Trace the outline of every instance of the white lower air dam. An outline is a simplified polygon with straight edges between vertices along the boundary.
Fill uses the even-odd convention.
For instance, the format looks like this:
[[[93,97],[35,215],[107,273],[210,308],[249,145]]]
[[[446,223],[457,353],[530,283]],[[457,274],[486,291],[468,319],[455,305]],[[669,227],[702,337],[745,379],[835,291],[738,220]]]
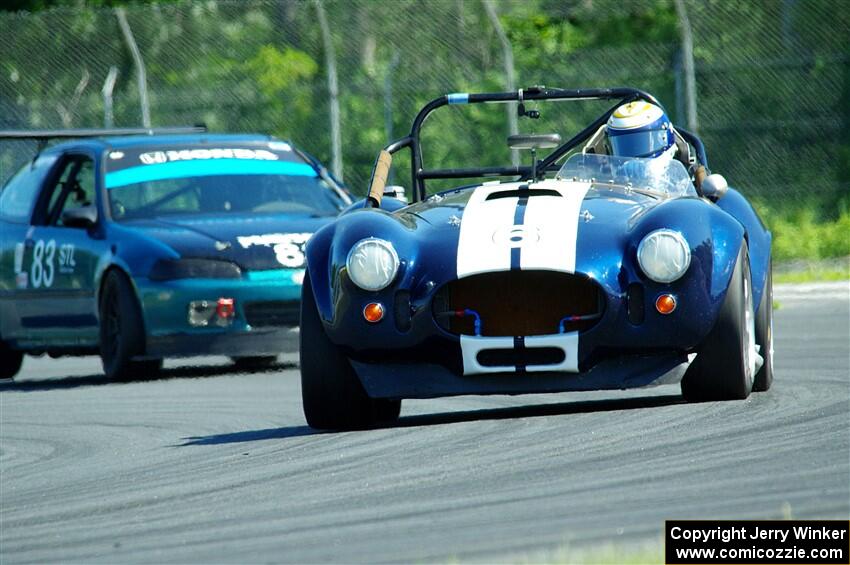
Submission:
[[[479,352],[492,349],[511,349],[515,347],[514,337],[487,337],[460,335],[460,341],[463,363],[463,375],[512,372],[516,371],[516,367],[512,365],[500,366],[484,366],[479,363],[477,358]],[[577,373],[578,369],[578,332],[560,334],[528,337],[524,338],[524,346],[527,350],[531,348],[550,347],[561,349],[564,353],[564,359],[561,363],[544,365],[527,365],[524,370],[528,372],[537,372],[548,371]]]

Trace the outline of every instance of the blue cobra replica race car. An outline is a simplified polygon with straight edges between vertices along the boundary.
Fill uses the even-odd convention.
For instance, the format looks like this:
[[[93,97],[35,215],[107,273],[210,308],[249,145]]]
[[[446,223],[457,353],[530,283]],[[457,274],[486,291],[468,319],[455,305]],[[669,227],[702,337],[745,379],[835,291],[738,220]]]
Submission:
[[[177,130],[72,130],[48,132],[0,132],[2,138],[41,140],[42,150],[0,190],[0,377],[14,377],[25,353],[56,356],[100,354],[107,377],[114,378],[155,373],[164,358],[219,353],[247,365],[269,364],[288,345],[295,347],[307,239],[351,203],[346,191],[315,160],[288,143],[261,135],[217,135],[203,133],[202,127]],[[48,138],[75,138],[45,149]]]
[[[679,156],[660,167],[650,159],[613,157],[597,137],[618,106],[632,102],[657,102],[650,94],[630,88],[570,90],[537,87],[516,92],[442,95],[421,109],[408,136],[385,147],[377,160],[368,199],[350,206],[337,220],[317,231],[307,246],[307,270],[303,289],[300,344],[303,405],[308,424],[318,428],[358,428],[398,418],[402,399],[471,394],[511,394],[632,388],[679,381],[688,401],[742,399],[771,385],[772,373],[771,237],[746,199],[719,175],[708,175],[705,150],[699,137],[679,128],[675,135]],[[616,104],[564,144],[556,134],[511,136],[511,147],[532,149],[531,165],[438,170],[423,168],[419,129],[431,112],[446,105],[517,101],[523,116],[523,102],[566,101],[576,99],[617,100]],[[382,195],[394,152],[411,149],[413,202],[408,205]],[[427,180],[497,176],[507,178],[464,186],[427,196]],[[553,151],[539,160],[535,151],[547,147]]]

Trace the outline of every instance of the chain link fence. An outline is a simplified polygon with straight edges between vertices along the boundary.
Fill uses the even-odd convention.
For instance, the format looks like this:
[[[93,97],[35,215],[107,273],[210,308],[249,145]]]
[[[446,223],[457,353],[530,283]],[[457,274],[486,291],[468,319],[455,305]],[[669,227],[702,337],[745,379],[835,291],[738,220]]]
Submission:
[[[363,194],[376,153],[391,138],[405,135],[417,110],[430,99],[446,92],[503,90],[509,79],[504,39],[480,0],[413,1],[326,0],[322,1],[213,0],[128,6],[124,10],[130,34],[121,31],[118,9],[58,8],[36,13],[0,13],[0,129],[71,127],[140,126],[142,122],[139,70],[130,45],[136,42],[143,64],[153,126],[205,124],[213,131],[262,132],[289,138],[330,165],[334,162],[331,123],[333,93],[328,83],[329,56],[333,57],[337,73],[341,163],[335,163],[353,191]],[[698,129],[708,148],[711,167],[752,197],[793,202],[815,194],[824,208],[837,205],[850,191],[850,13],[825,0],[780,0],[731,3],[725,0],[686,0],[684,4],[693,33]],[[635,86],[650,91],[664,103],[676,123],[685,124],[686,87],[678,21],[672,1],[540,0],[533,2],[504,1],[492,3],[514,59],[515,88],[537,84],[567,87]],[[504,164],[512,158],[504,142],[510,128],[505,106],[450,108],[424,128],[425,158],[428,167]],[[666,26],[669,33],[624,43],[613,40],[600,47],[573,33],[578,23],[592,30],[595,24],[636,26],[647,9],[664,16],[652,26]],[[522,120],[520,131],[575,133],[605,106],[562,104],[536,121]],[[35,149],[22,142],[1,142],[0,180],[5,180]],[[319,10],[324,10],[331,49],[326,49]],[[396,181],[409,182],[407,164],[402,159]],[[536,25],[542,33],[519,33]]]

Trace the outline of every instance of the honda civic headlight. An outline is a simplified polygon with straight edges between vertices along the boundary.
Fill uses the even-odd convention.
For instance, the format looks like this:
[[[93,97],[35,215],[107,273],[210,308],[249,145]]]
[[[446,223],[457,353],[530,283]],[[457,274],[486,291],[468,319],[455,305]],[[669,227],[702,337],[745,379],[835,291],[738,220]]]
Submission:
[[[243,275],[238,265],[228,261],[197,258],[181,258],[179,259],[162,259],[156,262],[149,273],[149,279],[157,281],[192,278],[231,279],[239,279]]]
[[[690,248],[681,233],[667,229],[660,229],[647,234],[638,246],[637,255],[639,265],[643,272],[652,280],[661,283],[670,283],[680,278],[687,270],[690,264],[691,257]]]
[[[352,248],[348,256],[346,263],[348,274],[352,281],[358,286],[366,290],[373,291],[381,290],[389,285],[396,276],[399,265],[398,255],[390,242],[375,238],[367,238],[356,243]]]

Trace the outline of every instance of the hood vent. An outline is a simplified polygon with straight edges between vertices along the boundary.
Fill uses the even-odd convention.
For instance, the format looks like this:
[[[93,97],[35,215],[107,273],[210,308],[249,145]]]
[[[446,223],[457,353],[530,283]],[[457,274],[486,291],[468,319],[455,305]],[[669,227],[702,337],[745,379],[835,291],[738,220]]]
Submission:
[[[533,197],[540,196],[549,196],[562,197],[561,193],[552,189],[526,189],[522,190],[516,189],[496,192],[489,194],[486,199],[487,201],[505,198]]]

